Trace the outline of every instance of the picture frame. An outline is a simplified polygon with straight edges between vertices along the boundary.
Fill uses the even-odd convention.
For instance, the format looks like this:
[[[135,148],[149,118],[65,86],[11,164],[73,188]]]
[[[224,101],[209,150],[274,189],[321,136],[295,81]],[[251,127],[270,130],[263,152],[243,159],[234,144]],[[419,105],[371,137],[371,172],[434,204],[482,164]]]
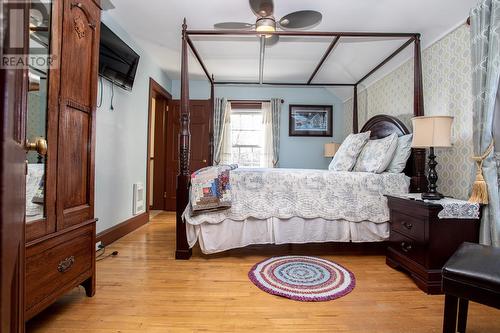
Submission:
[[[303,105],[295,104],[289,106],[289,136],[306,137],[331,137],[333,134],[333,105]]]

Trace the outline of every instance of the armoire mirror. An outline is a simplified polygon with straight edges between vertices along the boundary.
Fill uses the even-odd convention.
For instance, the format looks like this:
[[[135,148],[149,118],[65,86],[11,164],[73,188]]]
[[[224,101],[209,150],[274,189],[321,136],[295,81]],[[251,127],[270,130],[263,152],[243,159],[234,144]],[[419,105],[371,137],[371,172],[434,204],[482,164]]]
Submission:
[[[29,32],[29,55],[31,59],[28,72],[26,126],[27,168],[26,191],[26,223],[42,220],[45,216],[45,186],[47,142],[47,111],[49,66],[51,21],[51,1],[38,0],[30,2]]]

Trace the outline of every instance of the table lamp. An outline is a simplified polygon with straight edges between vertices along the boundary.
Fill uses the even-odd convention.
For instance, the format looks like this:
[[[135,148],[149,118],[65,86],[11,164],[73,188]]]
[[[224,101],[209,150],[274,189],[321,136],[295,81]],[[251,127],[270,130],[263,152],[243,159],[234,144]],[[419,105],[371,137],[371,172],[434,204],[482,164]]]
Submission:
[[[428,192],[422,194],[422,199],[431,200],[438,200],[444,197],[443,195],[437,191],[437,186],[436,184],[438,177],[436,170],[437,163],[435,159],[434,148],[439,147],[451,147],[451,128],[453,120],[453,117],[449,116],[424,116],[412,118],[413,128],[413,135],[412,148],[429,148],[428,175],[429,187]]]
[[[333,143],[328,143],[324,144],[324,157],[328,157],[330,158],[334,157],[340,145],[337,143],[331,142]]]

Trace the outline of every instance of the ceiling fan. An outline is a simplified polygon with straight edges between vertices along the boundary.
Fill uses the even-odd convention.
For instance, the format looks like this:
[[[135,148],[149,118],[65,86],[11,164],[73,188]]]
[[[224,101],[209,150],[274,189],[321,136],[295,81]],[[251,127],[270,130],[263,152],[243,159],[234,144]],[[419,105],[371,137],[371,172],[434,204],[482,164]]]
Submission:
[[[304,29],[310,28],[320,23],[322,19],[322,14],[319,12],[311,10],[303,10],[290,13],[278,20],[274,16],[274,5],[273,0],[249,0],[250,6],[253,12],[257,17],[255,24],[240,22],[222,22],[213,25],[217,29],[244,30],[253,30],[264,33],[263,34],[266,38],[266,45],[268,46],[276,44],[279,39],[279,35],[266,35],[265,32],[275,32],[278,28],[283,30]]]

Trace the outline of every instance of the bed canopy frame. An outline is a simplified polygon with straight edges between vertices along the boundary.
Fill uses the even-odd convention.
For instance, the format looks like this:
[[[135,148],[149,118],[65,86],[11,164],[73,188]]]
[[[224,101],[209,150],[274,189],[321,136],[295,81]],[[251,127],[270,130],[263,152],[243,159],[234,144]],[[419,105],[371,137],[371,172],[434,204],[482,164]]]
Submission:
[[[186,230],[182,217],[184,210],[189,202],[190,168],[190,147],[191,143],[190,126],[188,47],[200,65],[211,86],[210,98],[213,104],[215,85],[245,85],[303,87],[353,87],[353,133],[358,133],[358,86],[410,45],[414,44],[414,101],[413,106],[414,116],[424,116],[422,68],[420,34],[416,33],[360,32],[331,32],[309,31],[282,31],[266,32],[265,35],[272,35],[296,37],[332,37],[331,42],[306,82],[302,83],[292,82],[263,82],[263,67],[265,39],[261,32],[255,31],[229,30],[188,30],[185,18],[182,25],[181,72],[180,121],[179,144],[179,173],[177,177],[176,206],[176,259],[189,259],[192,252],[187,242]],[[214,75],[209,72],[194,44],[190,36],[248,36],[250,35],[259,36],[261,43],[259,78],[259,82],[216,81]],[[408,38],[402,45],[355,83],[341,83],[337,82],[317,83],[312,82],[328,57],[342,37],[404,38]],[[427,185],[424,172],[425,160],[425,149],[413,149],[412,155],[411,178],[411,192],[420,192],[425,189]],[[374,137],[381,136],[378,134],[389,132],[395,128],[399,129],[400,133],[409,132],[403,124],[394,117],[386,116],[375,116],[363,127],[366,129],[375,126],[378,132]],[[210,123],[210,160],[213,164],[213,127]]]

